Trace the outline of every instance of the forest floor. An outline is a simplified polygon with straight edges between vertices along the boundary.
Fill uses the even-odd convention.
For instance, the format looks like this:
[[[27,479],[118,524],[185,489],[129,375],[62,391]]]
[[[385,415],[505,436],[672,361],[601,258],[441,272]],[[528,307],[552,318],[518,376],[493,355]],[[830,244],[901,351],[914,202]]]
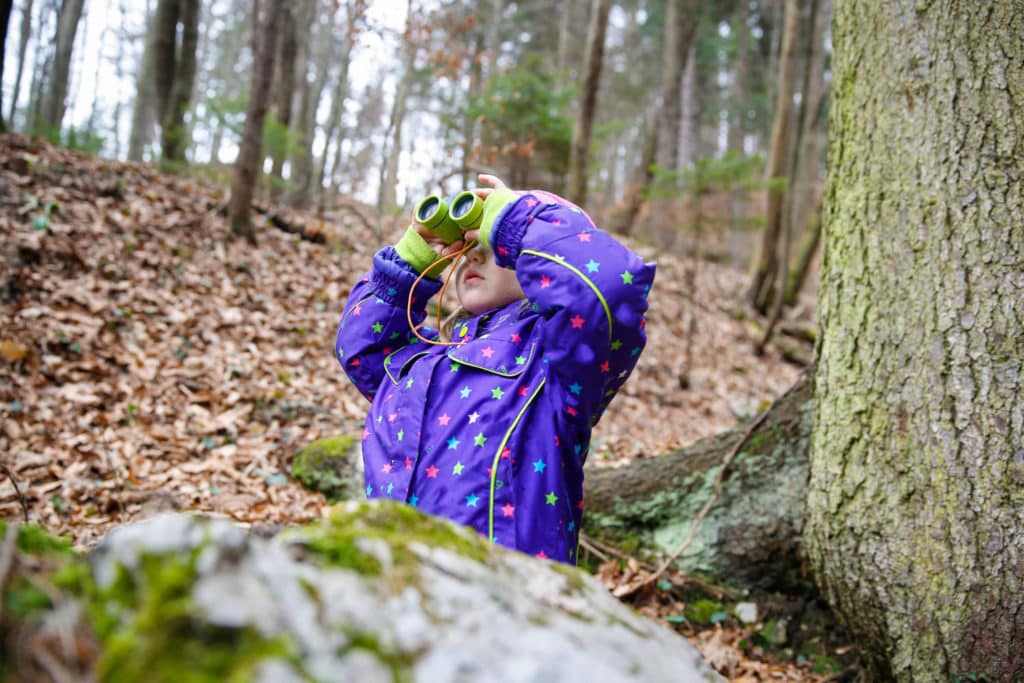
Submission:
[[[0,237],[3,243],[0,313],[0,463],[10,472],[0,483],[0,514],[9,519],[26,517],[86,549],[113,526],[165,510],[198,510],[223,514],[248,524],[295,524],[317,519],[328,507],[322,495],[303,489],[288,473],[293,454],[316,438],[359,432],[368,407],[337,367],[333,352],[335,326],[349,288],[368,267],[378,242],[365,211],[355,204],[327,217],[291,212],[273,217],[255,213],[258,246],[227,238],[225,189],[155,170],[152,166],[104,160],[15,136],[0,136]],[[772,344],[760,358],[752,353],[761,329],[741,301],[747,274],[717,263],[699,262],[632,242],[645,259],[659,262],[648,318],[649,343],[635,371],[595,431],[589,467],[615,467],[636,458],[651,457],[731,427],[785,392],[802,369],[792,358],[810,358],[810,345],[791,339],[787,352]],[[803,665],[743,650],[744,627],[719,626],[686,634],[700,647],[735,652],[726,668],[732,680],[822,680]],[[814,328],[814,298],[808,293],[790,315],[793,326]],[[677,604],[655,602],[644,609],[657,618],[670,614]],[[383,227],[386,241],[399,235],[405,220],[395,217]],[[696,294],[685,285],[688,268],[696,268]],[[272,223],[300,228],[301,234],[282,231]]]

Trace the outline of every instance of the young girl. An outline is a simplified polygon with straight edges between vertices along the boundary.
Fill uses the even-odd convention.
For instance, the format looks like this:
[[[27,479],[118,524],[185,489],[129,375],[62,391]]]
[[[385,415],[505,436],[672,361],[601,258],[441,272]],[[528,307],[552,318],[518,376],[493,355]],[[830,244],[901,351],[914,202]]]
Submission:
[[[423,510],[472,527],[495,542],[540,557],[574,563],[583,509],[583,470],[593,426],[633,368],[645,344],[644,315],[655,268],[596,227],[585,213],[565,200],[545,192],[511,192],[494,176],[480,175],[484,187],[473,191],[485,201],[480,229],[465,232],[465,242],[479,241],[457,267],[454,280],[461,308],[447,344],[424,343],[413,333],[407,308],[411,288],[425,270],[463,245],[462,240],[446,245],[414,223],[399,242],[376,253],[371,271],[353,289],[337,330],[336,355],[349,378],[372,403],[362,435],[366,495],[404,501]],[[442,287],[433,267],[415,288],[411,311],[413,325],[424,321],[426,302]],[[420,336],[439,341],[441,332],[422,328]]]

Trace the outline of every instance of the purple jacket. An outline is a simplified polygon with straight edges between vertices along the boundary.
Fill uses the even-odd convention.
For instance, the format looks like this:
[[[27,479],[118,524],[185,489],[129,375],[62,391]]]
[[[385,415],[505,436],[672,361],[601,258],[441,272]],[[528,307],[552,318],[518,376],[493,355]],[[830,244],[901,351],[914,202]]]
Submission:
[[[644,312],[656,268],[598,229],[580,209],[545,200],[551,196],[541,192],[520,196],[500,211],[491,228],[490,241],[499,265],[514,269],[527,299],[458,323],[453,336],[461,346],[428,346],[411,334],[406,313],[407,296],[418,273],[389,246],[375,254],[372,271],[353,288],[339,324],[335,354],[351,381],[373,403],[361,437],[367,497],[402,500],[422,510],[470,526],[499,544],[538,556],[574,564],[583,508],[583,468],[593,426],[634,367],[646,341]],[[412,316],[416,325],[424,319],[426,301],[440,289],[441,281],[424,279],[417,287]],[[423,337],[436,338],[436,331],[423,328]]]

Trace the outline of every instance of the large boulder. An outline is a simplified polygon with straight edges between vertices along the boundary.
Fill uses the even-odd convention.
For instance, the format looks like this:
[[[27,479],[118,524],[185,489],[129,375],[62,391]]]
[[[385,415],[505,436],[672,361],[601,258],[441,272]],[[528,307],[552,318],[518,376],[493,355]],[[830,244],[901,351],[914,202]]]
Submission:
[[[721,680],[687,641],[664,626],[644,618],[610,596],[594,578],[573,568],[492,546],[470,530],[421,514],[406,505],[364,502],[339,505],[320,523],[288,530],[272,538],[259,538],[229,520],[184,514],[161,516],[113,530],[73,571],[60,570],[66,597],[52,601],[47,611],[73,615],[77,631],[90,631],[92,661],[61,663],[66,671],[88,671],[100,680],[121,681],[361,681],[462,681],[543,682],[560,680],[697,682]],[[54,619],[37,613],[31,618],[37,630]],[[9,644],[12,630],[8,625],[4,635]]]

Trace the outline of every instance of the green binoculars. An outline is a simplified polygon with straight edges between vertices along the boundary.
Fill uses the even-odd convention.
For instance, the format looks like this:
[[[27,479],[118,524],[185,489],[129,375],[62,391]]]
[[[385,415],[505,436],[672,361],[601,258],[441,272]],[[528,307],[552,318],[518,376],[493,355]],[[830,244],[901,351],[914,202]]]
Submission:
[[[483,200],[471,191],[466,190],[456,194],[447,201],[437,194],[430,195],[420,201],[415,210],[414,217],[416,221],[447,244],[454,242],[462,238],[464,231],[479,227],[483,211]]]

